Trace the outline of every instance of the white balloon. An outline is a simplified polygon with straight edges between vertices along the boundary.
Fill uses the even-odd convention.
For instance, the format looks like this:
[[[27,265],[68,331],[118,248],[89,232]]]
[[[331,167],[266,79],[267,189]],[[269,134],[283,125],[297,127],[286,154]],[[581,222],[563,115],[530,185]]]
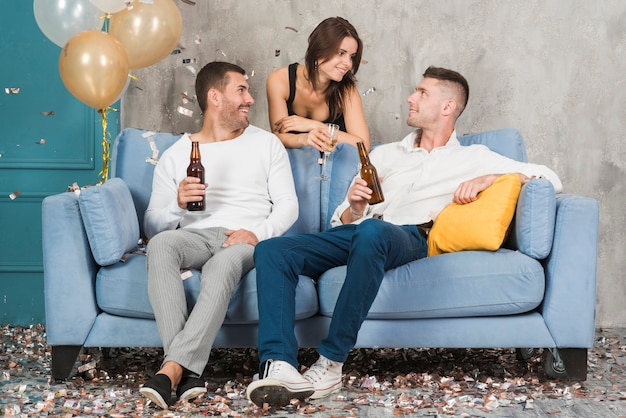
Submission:
[[[85,30],[101,29],[103,25],[102,12],[88,0],[34,0],[33,6],[35,19],[40,29],[46,37],[62,48],[70,38],[76,34]]]
[[[99,9],[105,12],[113,14],[122,10],[127,7],[127,3],[131,3],[131,0],[91,0],[89,1]]]

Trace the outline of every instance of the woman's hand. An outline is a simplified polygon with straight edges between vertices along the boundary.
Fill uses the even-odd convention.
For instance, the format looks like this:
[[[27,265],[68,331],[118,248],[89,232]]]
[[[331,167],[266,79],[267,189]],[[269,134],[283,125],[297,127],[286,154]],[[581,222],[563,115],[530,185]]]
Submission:
[[[280,133],[299,132],[303,133],[308,132],[316,128],[321,128],[325,125],[321,122],[296,115],[290,115],[292,116],[287,116],[280,119],[274,124],[274,130]]]
[[[327,150],[327,144],[329,141],[329,134],[328,134],[325,123],[294,115],[282,118],[274,124],[274,130],[278,133],[286,133],[299,132],[298,143],[302,146],[311,146],[321,151]]]
[[[330,136],[325,125],[323,128],[316,128],[308,132],[306,136],[304,145],[312,146],[320,151],[324,151],[328,149],[330,141]]]

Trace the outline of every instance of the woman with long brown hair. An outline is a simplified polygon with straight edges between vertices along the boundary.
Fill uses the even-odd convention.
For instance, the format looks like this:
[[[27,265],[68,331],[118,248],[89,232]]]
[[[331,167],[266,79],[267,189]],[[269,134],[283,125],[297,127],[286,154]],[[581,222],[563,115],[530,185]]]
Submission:
[[[363,110],[361,98],[356,86],[356,74],[361,60],[363,45],[356,30],[346,19],[339,17],[330,17],[321,22],[309,36],[304,65],[296,63],[277,69],[270,74],[267,80],[267,94],[271,129],[288,148],[297,148],[308,145],[323,151],[328,138],[326,123],[334,123],[340,126],[338,141],[356,146],[357,141],[363,141],[369,150],[369,132]]]

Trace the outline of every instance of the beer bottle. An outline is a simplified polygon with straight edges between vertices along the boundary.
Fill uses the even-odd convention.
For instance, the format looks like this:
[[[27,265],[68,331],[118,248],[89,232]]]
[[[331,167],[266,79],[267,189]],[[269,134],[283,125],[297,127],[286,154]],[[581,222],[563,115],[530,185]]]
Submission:
[[[360,176],[366,181],[368,186],[372,191],[372,195],[369,201],[369,204],[375,204],[383,202],[384,198],[379,178],[375,167],[371,164],[368,153],[362,141],[357,142],[357,146],[361,163]]]
[[[187,176],[191,177],[195,177],[200,179],[203,186],[205,182],[205,177],[204,168],[201,162],[201,158],[198,141],[192,141],[192,147],[190,157],[190,163],[187,169]],[[188,202],[187,206],[187,210],[192,211],[203,211],[205,208],[205,196],[203,195],[201,201]]]

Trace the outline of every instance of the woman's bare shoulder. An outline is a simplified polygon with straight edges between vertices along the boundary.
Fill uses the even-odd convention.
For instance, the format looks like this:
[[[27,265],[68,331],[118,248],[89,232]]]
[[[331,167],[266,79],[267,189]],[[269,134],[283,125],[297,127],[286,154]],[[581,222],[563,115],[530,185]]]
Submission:
[[[288,68],[289,67],[285,66],[276,69],[270,72],[268,76],[268,82],[273,81],[283,81],[288,80]]]

